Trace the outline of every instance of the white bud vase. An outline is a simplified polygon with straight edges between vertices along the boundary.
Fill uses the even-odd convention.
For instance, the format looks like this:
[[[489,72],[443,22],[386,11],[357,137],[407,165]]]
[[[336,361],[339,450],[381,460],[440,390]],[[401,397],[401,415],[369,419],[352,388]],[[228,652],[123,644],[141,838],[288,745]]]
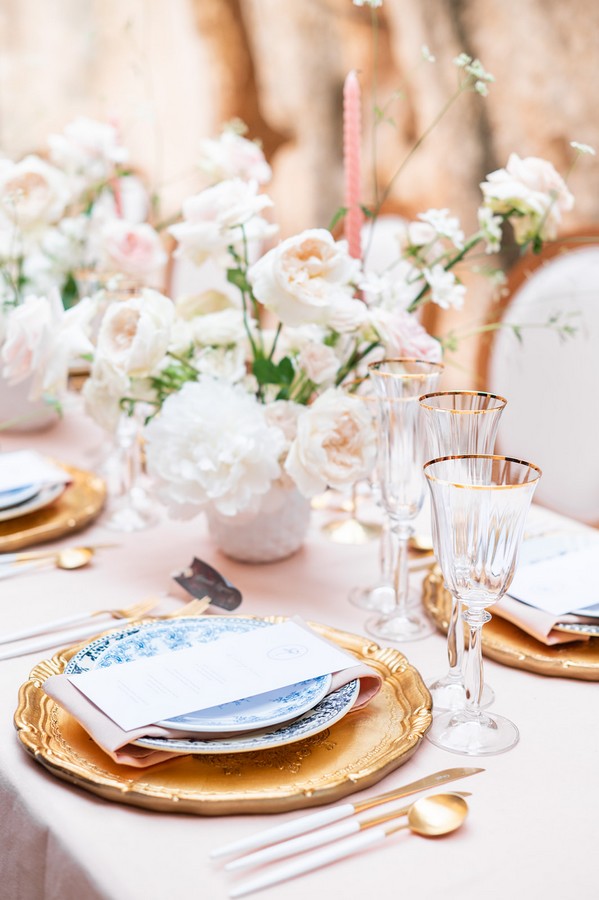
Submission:
[[[310,501],[301,495],[295,487],[283,487],[276,484],[265,497],[258,512],[239,514],[235,516],[225,516],[211,508],[207,512],[207,519],[211,536],[221,551],[230,557],[239,561],[253,563],[267,563],[283,559],[293,554],[302,546],[308,530],[311,510]]]

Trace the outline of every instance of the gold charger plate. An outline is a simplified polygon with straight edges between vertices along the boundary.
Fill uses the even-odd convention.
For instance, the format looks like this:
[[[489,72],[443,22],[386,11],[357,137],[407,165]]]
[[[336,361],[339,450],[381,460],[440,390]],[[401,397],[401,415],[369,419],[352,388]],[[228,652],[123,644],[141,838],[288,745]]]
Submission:
[[[106,496],[106,488],[104,482],[95,474],[66,465],[57,463],[68,472],[72,480],[63,493],[50,505],[29,514],[0,523],[0,552],[10,552],[36,544],[55,539],[69,533],[73,533],[83,528],[97,517],[103,508]]]
[[[379,671],[383,679],[382,689],[365,708],[349,712],[342,720],[315,736],[283,747],[240,754],[217,754],[206,756],[183,756],[143,769],[118,765],[95,744],[78,723],[45,694],[41,686],[48,676],[62,672],[66,663],[82,645],[66,649],[37,665],[21,689],[14,722],[24,748],[52,774],[106,799],[153,810],[213,815],[280,812],[329,803],[370,786],[407,761],[418,748],[432,721],[431,698],[418,672],[397,649],[382,648],[365,638],[311,622],[316,631]],[[267,621],[282,622],[284,617],[269,617]]]
[[[486,656],[505,665],[545,675],[593,681],[599,681],[599,638],[591,638],[587,641],[574,641],[566,644],[546,646],[498,615],[492,615],[492,619],[482,628],[482,650]],[[444,588],[440,570],[433,570],[423,581],[423,605],[439,629],[446,634],[451,607],[451,596]]]

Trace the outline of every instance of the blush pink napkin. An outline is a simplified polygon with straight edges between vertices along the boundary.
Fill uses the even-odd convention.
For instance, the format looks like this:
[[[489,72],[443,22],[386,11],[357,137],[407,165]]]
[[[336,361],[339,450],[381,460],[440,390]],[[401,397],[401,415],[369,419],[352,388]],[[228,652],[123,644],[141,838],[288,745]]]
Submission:
[[[548,646],[582,640],[589,640],[588,636],[571,634],[555,630],[555,625],[561,622],[566,623],[583,623],[596,622],[596,619],[573,615],[564,615],[557,617],[551,614],[523,603],[511,597],[506,595],[492,609],[492,613],[507,620],[540,642]]]
[[[137,767],[146,767],[182,755],[137,746],[131,742],[143,737],[179,738],[183,736],[190,739],[209,740],[224,735],[183,733],[156,725],[147,726],[133,731],[124,731],[70,683],[66,674],[50,676],[43,685],[44,691],[80,723],[96,743],[117,763]],[[333,674],[329,693],[355,679],[359,679],[360,689],[353,709],[362,707],[374,697],[381,687],[382,678],[376,671],[365,665],[360,664]]]

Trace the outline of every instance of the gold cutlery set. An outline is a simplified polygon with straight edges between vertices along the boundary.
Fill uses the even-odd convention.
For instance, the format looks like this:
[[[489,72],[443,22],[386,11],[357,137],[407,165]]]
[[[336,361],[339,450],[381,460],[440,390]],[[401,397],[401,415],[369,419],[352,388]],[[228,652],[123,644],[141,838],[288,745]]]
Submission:
[[[375,845],[401,830],[408,830],[421,836],[434,837],[451,833],[461,827],[468,813],[466,799],[470,792],[447,792],[423,797],[406,806],[366,819],[357,818],[366,810],[484,771],[484,769],[469,767],[443,770],[397,789],[352,803],[345,803],[314,813],[306,815],[215,849],[209,854],[212,859],[232,858],[223,866],[226,871],[240,871],[283,859],[284,863],[265,870],[232,886],[228,896],[241,897],[262,889],[291,879]],[[406,825],[386,824],[404,816],[408,818]]]

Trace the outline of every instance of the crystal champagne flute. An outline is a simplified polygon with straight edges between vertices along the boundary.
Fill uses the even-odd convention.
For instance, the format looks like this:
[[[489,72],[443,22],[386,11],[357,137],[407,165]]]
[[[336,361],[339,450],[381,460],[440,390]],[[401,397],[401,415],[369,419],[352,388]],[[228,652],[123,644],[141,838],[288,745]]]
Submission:
[[[504,397],[485,392],[454,390],[427,394],[420,398],[420,404],[426,424],[427,438],[427,458],[431,459],[451,455],[476,454],[492,454],[501,415],[507,403]],[[449,668],[446,674],[427,683],[436,709],[457,709],[465,706],[465,691],[463,669],[464,647],[464,636],[461,606],[457,597],[453,594],[447,634],[447,648]],[[486,684],[480,706],[486,707],[494,700],[493,690]]]
[[[443,365],[420,359],[387,359],[369,365],[369,372],[377,397],[377,434],[378,442],[377,463],[382,503],[391,523],[395,555],[393,571],[393,607],[367,621],[365,627],[370,635],[390,641],[403,641],[419,639],[433,633],[432,625],[421,610],[408,606],[409,577],[408,572],[408,542],[414,531],[414,521],[422,507],[425,487],[422,472],[424,457],[423,418],[419,403],[419,397],[436,389]]]
[[[444,712],[436,715],[427,736],[436,746],[461,754],[478,756],[501,753],[513,747],[519,739],[518,728],[508,719],[482,710],[480,703],[484,683],[481,644],[481,628],[491,617],[487,608],[501,599],[513,579],[527,513],[541,473],[540,469],[531,463],[497,455],[463,455],[431,460],[425,464],[424,471],[431,493],[435,551],[446,584],[463,605],[463,616],[469,628],[469,646],[465,675],[466,705],[462,710]]]

